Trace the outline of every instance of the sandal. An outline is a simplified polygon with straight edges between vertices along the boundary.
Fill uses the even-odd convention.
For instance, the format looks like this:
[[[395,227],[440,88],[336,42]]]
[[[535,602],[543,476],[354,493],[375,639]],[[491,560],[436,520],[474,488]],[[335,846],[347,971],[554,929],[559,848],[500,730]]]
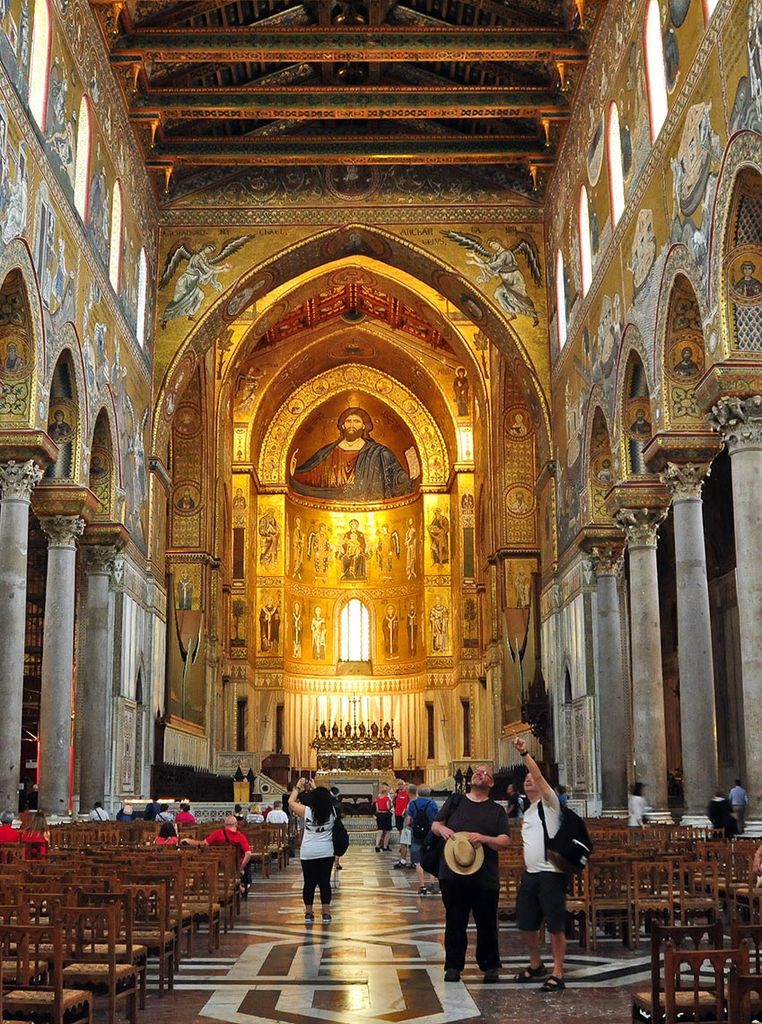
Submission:
[[[545,976],[547,969],[545,964],[541,962],[541,963],[537,968],[533,968],[531,965],[527,965],[516,977],[514,980],[518,983],[528,983]]]
[[[563,979],[551,974],[540,987],[540,991],[545,992],[557,992],[565,989],[565,983]]]

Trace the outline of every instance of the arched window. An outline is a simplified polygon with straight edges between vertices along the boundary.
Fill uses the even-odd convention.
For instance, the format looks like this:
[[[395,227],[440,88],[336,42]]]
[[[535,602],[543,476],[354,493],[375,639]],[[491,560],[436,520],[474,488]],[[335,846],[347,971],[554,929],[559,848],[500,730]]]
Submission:
[[[111,226],[109,254],[109,277],[115,292],[119,292],[119,285],[122,244],[122,205],[121,184],[117,179],[112,193]]]
[[[612,229],[615,229],[624,209],[625,204],[619,114],[617,104],[612,102],[609,109],[609,115],[607,139],[607,145]]]
[[[370,661],[370,625],[368,609],[363,602],[354,597],[342,609],[340,620],[340,661]]]
[[[557,323],[559,350],[564,348],[567,338],[567,322],[566,299],[564,272],[564,265],[563,254],[559,248],[556,255],[555,276],[555,284],[557,315]]]
[[[86,214],[91,147],[91,126],[89,100],[84,95],[80,103],[77,129],[74,184],[74,197],[75,207],[84,222]]]
[[[650,0],[646,14],[644,40],[646,80],[649,105],[651,142],[655,141],[667,116],[668,111],[667,90],[659,0]]]
[[[581,282],[583,298],[587,293],[592,281],[592,264],[589,206],[586,187],[582,185],[580,190],[579,199],[578,221],[580,253]]]
[[[41,131],[45,131],[45,119],[47,102],[51,41],[50,13],[48,0],[36,0],[34,7],[31,53],[29,72],[29,84],[28,103],[30,111]]]
[[[145,344],[145,330],[146,308],[147,286],[147,262],[145,249],[141,249],[139,257],[137,289],[136,334],[137,341],[142,348]]]

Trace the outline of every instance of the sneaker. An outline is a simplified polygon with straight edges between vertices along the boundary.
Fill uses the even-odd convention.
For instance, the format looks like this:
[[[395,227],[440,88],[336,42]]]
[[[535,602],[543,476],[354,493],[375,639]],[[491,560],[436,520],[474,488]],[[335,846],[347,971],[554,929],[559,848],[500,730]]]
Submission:
[[[445,982],[460,982],[460,972],[453,968],[449,968],[445,970],[444,979]]]
[[[330,923],[332,920],[332,915],[329,913],[323,913],[322,916],[322,922],[325,924]]]
[[[397,861],[393,866],[394,869],[403,869],[405,866],[405,862],[401,861]]]
[[[314,922],[315,916],[313,912],[306,912],[304,916],[305,923],[309,924]]]
[[[491,969],[484,972],[484,983],[491,984],[500,982],[499,973],[497,969]]]
[[[419,896],[427,896],[429,893],[429,889],[425,886],[423,886],[419,888],[418,893]]]

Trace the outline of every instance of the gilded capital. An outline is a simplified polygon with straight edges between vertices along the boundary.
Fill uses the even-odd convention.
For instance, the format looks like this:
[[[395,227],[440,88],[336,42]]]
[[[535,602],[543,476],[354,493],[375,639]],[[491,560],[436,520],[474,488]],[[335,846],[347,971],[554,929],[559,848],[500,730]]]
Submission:
[[[668,489],[673,502],[692,500],[700,500],[704,482],[711,471],[711,466],[706,464],[692,463],[680,463],[668,462],[660,475],[662,481]]]
[[[668,508],[623,508],[616,513],[615,520],[624,533],[628,548],[632,549],[648,547],[656,548],[658,529],[668,512]]]
[[[594,546],[591,550],[590,559],[594,573],[597,578],[604,576],[618,576],[622,568],[624,551],[623,546],[619,545],[608,545]]]
[[[85,521],[80,517],[60,516],[43,517],[39,521],[43,532],[47,535],[49,540],[48,544],[49,548],[57,547],[64,548],[75,548],[77,539],[82,536],[85,526]]]
[[[713,425],[722,435],[731,455],[737,450],[762,448],[762,396],[756,395],[747,398],[727,397],[720,398],[712,407],[709,417]]]
[[[44,472],[33,459],[19,464],[13,460],[0,465],[0,500],[19,500],[30,501],[32,491],[42,478]]]

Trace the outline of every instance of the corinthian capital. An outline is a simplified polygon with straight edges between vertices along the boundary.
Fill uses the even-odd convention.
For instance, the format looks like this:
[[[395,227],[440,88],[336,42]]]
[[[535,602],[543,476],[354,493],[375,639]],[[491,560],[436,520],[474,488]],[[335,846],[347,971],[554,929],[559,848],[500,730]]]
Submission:
[[[658,529],[666,516],[668,509],[662,508],[639,508],[629,509],[625,508],[618,511],[614,517],[617,524],[625,534],[628,548],[656,547]]]
[[[43,471],[32,459],[20,464],[12,460],[0,466],[0,499],[21,500],[29,501],[34,488],[40,481],[43,475]]]
[[[713,406],[709,416],[711,422],[722,435],[731,454],[735,451],[746,448],[762,448],[762,396],[757,395],[746,398],[723,397]]]
[[[82,534],[86,523],[81,517],[59,516],[40,518],[40,526],[49,539],[48,547],[76,548],[76,541]]]
[[[607,576],[616,576],[620,573],[623,563],[623,545],[608,545],[594,546],[591,551],[590,560],[596,577]]]
[[[89,573],[98,573],[110,576],[113,571],[117,554],[117,548],[112,545],[89,545],[84,549],[85,563]]]
[[[711,466],[706,464],[692,463],[678,463],[668,462],[660,477],[670,493],[673,502],[692,500],[700,500],[704,482],[711,470]]]

